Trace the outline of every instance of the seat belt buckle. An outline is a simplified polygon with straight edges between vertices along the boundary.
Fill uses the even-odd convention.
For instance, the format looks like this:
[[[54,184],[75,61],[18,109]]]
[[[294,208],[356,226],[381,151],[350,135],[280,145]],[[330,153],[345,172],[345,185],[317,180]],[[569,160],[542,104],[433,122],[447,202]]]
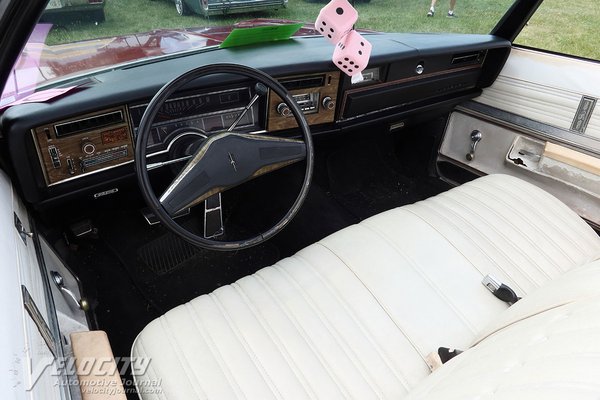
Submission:
[[[497,279],[491,275],[488,274],[483,278],[482,283],[494,296],[503,301],[511,305],[515,303],[521,299],[508,285],[502,283]]]
[[[453,358],[457,356],[463,352],[461,350],[444,347],[439,347],[438,350],[433,352],[426,356],[425,360],[429,368],[432,373],[434,371]]]
[[[491,275],[488,274],[483,278],[482,283],[489,291],[493,293],[499,289],[502,283],[496,279],[496,278]]]

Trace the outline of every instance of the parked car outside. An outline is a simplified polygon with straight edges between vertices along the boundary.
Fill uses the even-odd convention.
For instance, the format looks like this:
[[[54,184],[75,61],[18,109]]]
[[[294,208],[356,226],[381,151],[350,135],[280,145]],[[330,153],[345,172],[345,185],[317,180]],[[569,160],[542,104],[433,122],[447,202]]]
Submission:
[[[276,10],[287,7],[288,0],[174,0],[177,13],[182,16],[193,13],[200,14],[206,17],[213,15],[218,15],[250,12],[268,10]]]
[[[83,16],[87,17],[91,20],[97,23],[105,21],[105,14],[104,10],[105,4],[105,0],[50,0],[47,5],[42,16],[42,20],[49,21],[63,20],[68,21],[73,19],[78,20]]]

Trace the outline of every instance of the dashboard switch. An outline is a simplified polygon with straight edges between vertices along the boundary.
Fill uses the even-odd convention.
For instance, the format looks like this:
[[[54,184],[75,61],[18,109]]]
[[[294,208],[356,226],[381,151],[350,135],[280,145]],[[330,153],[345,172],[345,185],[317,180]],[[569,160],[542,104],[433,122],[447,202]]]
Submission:
[[[327,96],[323,98],[322,103],[323,108],[327,110],[333,110],[335,107],[335,103],[333,99],[331,97]]]
[[[96,152],[96,147],[93,143],[88,141],[89,142],[84,142],[82,145],[82,150],[85,154],[90,155],[94,154],[95,150]]]
[[[281,116],[288,117],[292,116],[292,113],[290,109],[286,103],[279,103],[276,109],[277,111]]]
[[[67,158],[67,166],[68,172],[70,175],[74,175],[75,173],[75,166],[73,161],[71,158]]]
[[[61,166],[61,162],[59,156],[57,148],[54,146],[49,146],[48,149],[51,159],[52,164],[55,169],[60,167]]]

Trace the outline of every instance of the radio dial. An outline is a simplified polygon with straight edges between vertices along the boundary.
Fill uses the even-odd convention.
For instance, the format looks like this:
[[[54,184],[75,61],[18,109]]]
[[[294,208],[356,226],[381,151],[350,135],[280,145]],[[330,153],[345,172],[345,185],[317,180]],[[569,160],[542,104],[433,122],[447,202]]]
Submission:
[[[323,98],[322,105],[324,109],[329,110],[333,110],[335,107],[335,103],[331,97],[327,96]]]
[[[82,150],[85,154],[90,155],[95,154],[93,153],[97,150],[96,149],[95,145],[91,142],[84,142],[82,145]]]
[[[276,109],[279,114],[284,117],[288,117],[292,116],[292,113],[290,109],[286,103],[279,103]]]

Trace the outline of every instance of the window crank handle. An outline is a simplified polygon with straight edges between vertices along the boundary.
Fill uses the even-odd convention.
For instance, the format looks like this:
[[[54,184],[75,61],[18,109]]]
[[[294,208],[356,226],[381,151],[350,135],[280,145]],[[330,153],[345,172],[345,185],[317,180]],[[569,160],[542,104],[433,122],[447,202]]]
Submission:
[[[470,151],[466,156],[467,161],[472,161],[474,158],[477,145],[481,140],[482,138],[482,133],[478,130],[473,130],[470,135]]]

